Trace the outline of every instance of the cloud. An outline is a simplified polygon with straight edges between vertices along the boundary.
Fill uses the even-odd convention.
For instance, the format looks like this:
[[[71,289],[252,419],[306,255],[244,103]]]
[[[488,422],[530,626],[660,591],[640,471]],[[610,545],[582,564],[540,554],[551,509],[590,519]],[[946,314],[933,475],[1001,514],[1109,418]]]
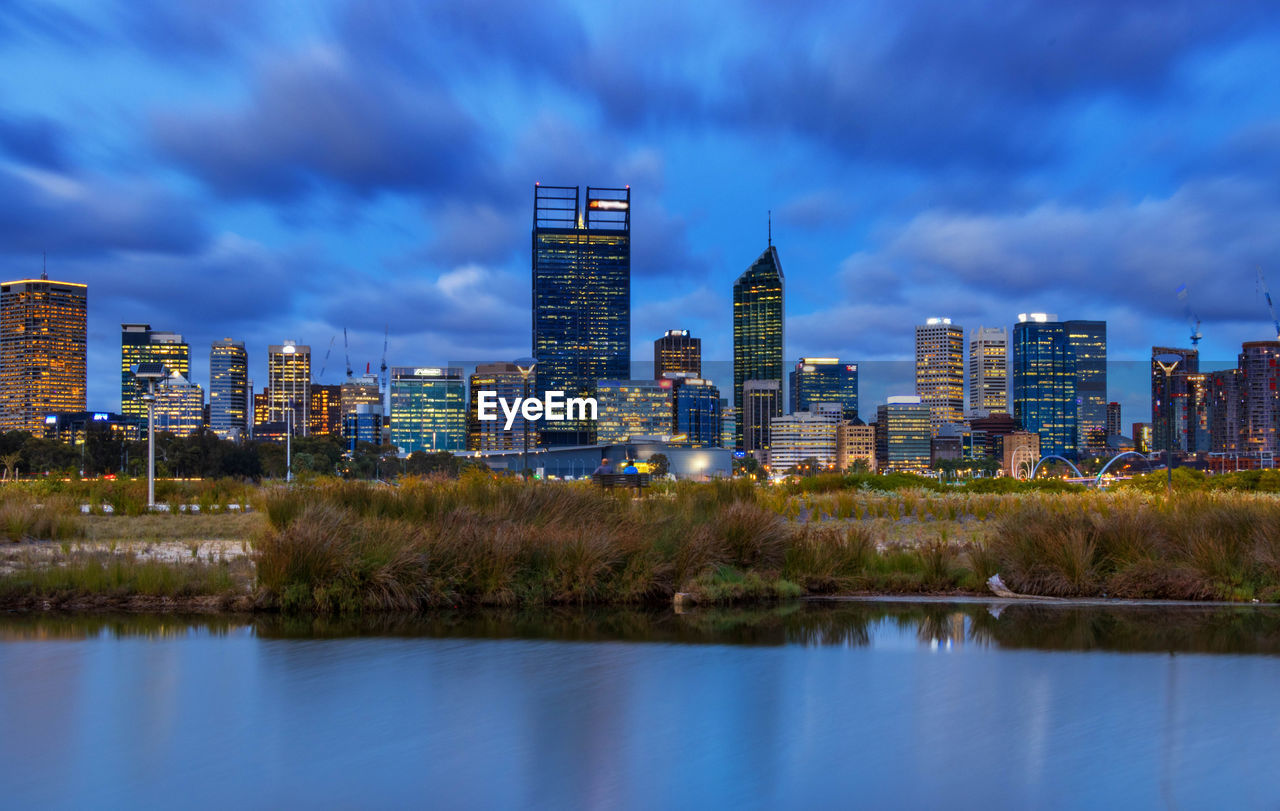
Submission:
[[[180,4],[161,0],[118,0],[115,12],[125,35],[146,51],[166,60],[180,63],[199,58],[212,58],[224,55],[231,49],[235,41],[256,30],[261,22],[259,5],[248,0],[186,0]]]
[[[47,117],[39,116],[26,117],[0,113],[0,150],[7,154],[17,162],[48,170],[61,171],[68,168],[66,133],[58,122]]]
[[[0,40],[13,39],[43,40],[62,46],[79,49],[99,44],[102,36],[99,30],[81,17],[71,13],[56,4],[23,0],[6,0],[0,7]]]

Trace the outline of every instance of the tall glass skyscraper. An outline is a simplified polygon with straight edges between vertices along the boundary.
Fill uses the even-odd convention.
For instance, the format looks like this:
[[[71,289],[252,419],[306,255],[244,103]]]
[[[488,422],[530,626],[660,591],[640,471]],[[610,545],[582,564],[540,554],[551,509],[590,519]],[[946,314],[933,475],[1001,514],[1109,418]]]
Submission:
[[[4,282],[0,287],[0,430],[27,430],[38,436],[44,435],[46,415],[84,411],[86,406],[87,332],[87,289],[84,284],[54,281],[43,278]]]
[[[267,405],[269,422],[286,421],[290,423],[293,435],[308,436],[310,425],[311,350],[310,345],[300,345],[291,340],[286,340],[280,345],[270,345],[268,351],[268,394]]]
[[[1097,452],[1105,451],[1106,446],[1107,404],[1107,338],[1105,321],[1071,320],[1064,323],[1075,366],[1075,391],[1077,410],[1077,452],[1083,454],[1087,448]]]
[[[139,363],[150,362],[162,362],[170,373],[177,372],[185,378],[190,376],[189,364],[190,350],[182,335],[177,333],[153,330],[149,324],[122,324],[121,365],[121,414],[145,419],[147,415],[146,404],[141,398],[148,388],[135,379],[131,369]]]
[[[963,418],[964,356],[964,332],[961,326],[953,325],[950,318],[934,317],[915,327],[915,373],[916,393],[931,410],[931,430],[936,435],[943,424],[961,422]]]
[[[630,189],[586,187],[584,198],[578,187],[536,186],[532,247],[532,344],[536,362],[535,395],[541,399],[547,391],[564,391],[567,397],[595,397],[597,381],[630,379]],[[594,421],[576,420],[539,425],[540,443],[545,446],[593,444],[597,438]]]
[[[1100,321],[1058,321],[1057,316],[1043,313],[1023,313],[1013,331],[1013,362],[1014,416],[1026,431],[1039,434],[1041,454],[1074,458],[1086,449],[1092,432],[1099,432],[1105,436],[1107,395],[1106,350],[1106,324]]]
[[[734,390],[735,446],[740,450],[749,449],[744,446],[744,384],[748,381],[776,381],[780,396],[784,371],[783,354],[784,328],[784,277],[776,249],[770,242],[766,250],[736,281],[733,288]],[[781,396],[777,400],[777,415],[781,414]]]
[[[1009,376],[1008,371],[1008,331],[1003,328],[980,327],[969,334],[968,401],[970,413],[981,413],[990,414],[1008,411]]]
[[[722,439],[721,399],[719,390],[711,381],[698,378],[679,377],[672,379],[674,396],[673,407],[673,444],[695,447],[721,447]]]
[[[839,403],[843,408],[844,420],[855,420],[858,416],[858,368],[856,364],[845,364],[836,358],[800,358],[790,376],[790,412],[795,413],[808,410],[818,403]]]
[[[667,330],[664,336],[654,341],[654,379],[661,379],[668,373],[684,374],[694,378],[701,378],[701,340],[691,336],[688,330]]]
[[[391,442],[403,455],[419,451],[434,452],[447,451],[456,453],[466,449],[466,419],[467,415],[466,384],[461,367],[392,367],[390,381],[390,436]]]
[[[228,338],[212,342],[210,354],[209,419],[210,427],[221,439],[238,439],[247,433],[249,408],[249,391],[247,355],[243,342]]]

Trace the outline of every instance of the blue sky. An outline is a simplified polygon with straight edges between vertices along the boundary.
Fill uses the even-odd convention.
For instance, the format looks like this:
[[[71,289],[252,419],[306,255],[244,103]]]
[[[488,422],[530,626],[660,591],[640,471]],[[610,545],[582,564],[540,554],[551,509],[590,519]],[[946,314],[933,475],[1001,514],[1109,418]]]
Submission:
[[[90,284],[90,405],[118,407],[119,323],[133,320],[184,333],[193,345],[193,378],[207,383],[207,344],[224,335],[244,339],[260,386],[266,345],[290,337],[314,346],[317,374],[330,339],[338,337],[324,379],[341,380],[342,327],[350,329],[353,365],[379,364],[384,324],[391,324],[389,363],[409,365],[516,357],[529,351],[529,234],[533,183],[631,185],[633,192],[633,356],[651,358],[651,341],[667,328],[693,329],[709,358],[729,358],[731,281],[764,249],[767,210],[787,277],[787,357],[832,354],[864,363],[910,357],[913,324],[939,314],[967,327],[1010,324],[1025,310],[1108,320],[1112,359],[1142,361],[1153,343],[1183,345],[1190,330],[1175,288],[1184,284],[1203,323],[1202,356],[1231,363],[1241,341],[1273,337],[1255,281],[1258,265],[1280,282],[1280,11],[1267,2],[1078,2],[647,3],[643,4],[348,2],[8,2],[0,5],[0,250],[8,277],[35,275],[47,249],[50,275]],[[1129,419],[1145,418],[1141,373],[1112,385]],[[864,403],[900,386],[890,380],[864,386]]]

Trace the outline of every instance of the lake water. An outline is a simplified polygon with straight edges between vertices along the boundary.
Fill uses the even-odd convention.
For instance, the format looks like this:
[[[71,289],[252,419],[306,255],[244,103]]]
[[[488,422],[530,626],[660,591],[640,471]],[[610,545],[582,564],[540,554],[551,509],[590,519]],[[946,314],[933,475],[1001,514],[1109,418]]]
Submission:
[[[683,808],[874,807],[1090,807],[1273,808],[1280,806],[1280,610],[1273,608],[1112,608],[895,601],[789,605],[765,610],[488,612],[356,623],[166,617],[0,616],[0,808],[181,807]]]

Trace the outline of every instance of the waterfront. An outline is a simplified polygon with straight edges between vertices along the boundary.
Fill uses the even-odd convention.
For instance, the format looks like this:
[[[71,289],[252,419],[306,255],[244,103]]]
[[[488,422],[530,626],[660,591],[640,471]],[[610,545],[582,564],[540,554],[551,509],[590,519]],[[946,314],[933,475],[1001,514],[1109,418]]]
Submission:
[[[1270,607],[1114,608],[897,601],[786,605],[772,609],[671,612],[484,612],[358,621],[121,616],[13,615],[0,619],[0,774],[9,807],[193,806],[601,807],[862,805],[988,807],[1035,806],[1262,806],[1280,794],[1272,757],[1280,735],[1280,612]]]

